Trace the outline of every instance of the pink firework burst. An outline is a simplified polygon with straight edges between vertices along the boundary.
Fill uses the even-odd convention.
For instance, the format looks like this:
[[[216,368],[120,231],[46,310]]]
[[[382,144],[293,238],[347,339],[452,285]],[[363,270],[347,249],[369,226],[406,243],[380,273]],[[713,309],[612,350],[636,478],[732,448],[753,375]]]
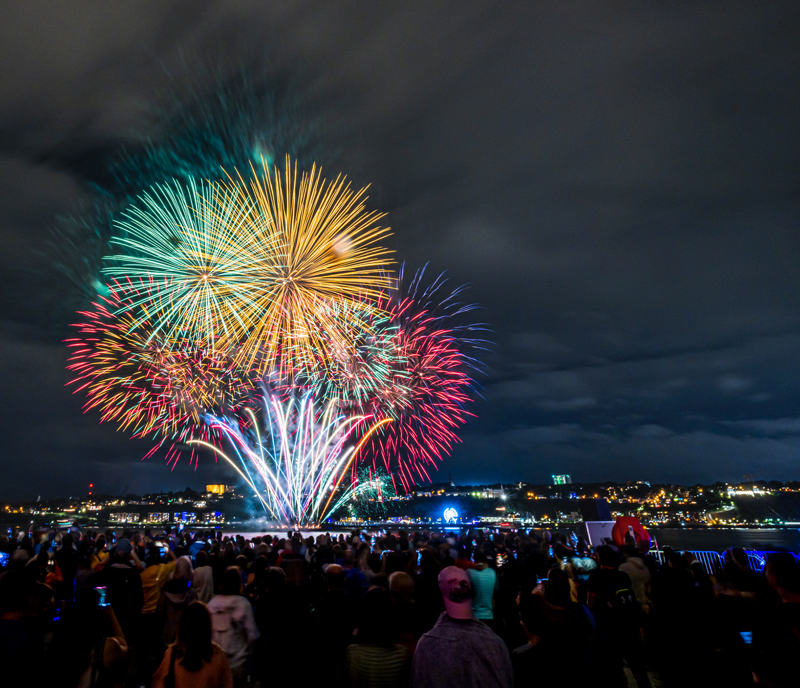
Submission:
[[[389,327],[393,330],[390,348],[391,371],[388,384],[382,385],[366,404],[377,417],[387,417],[393,420],[375,434],[368,445],[375,463],[382,462],[391,473],[397,475],[406,491],[419,479],[430,481],[428,470],[449,453],[459,439],[456,432],[473,414],[467,409],[476,387],[473,375],[481,368],[474,354],[484,343],[475,336],[484,326],[463,323],[465,315],[476,307],[457,302],[463,287],[448,293],[442,274],[426,287],[422,285],[424,268],[404,288],[402,270],[395,290],[388,294],[380,305],[389,314]]]

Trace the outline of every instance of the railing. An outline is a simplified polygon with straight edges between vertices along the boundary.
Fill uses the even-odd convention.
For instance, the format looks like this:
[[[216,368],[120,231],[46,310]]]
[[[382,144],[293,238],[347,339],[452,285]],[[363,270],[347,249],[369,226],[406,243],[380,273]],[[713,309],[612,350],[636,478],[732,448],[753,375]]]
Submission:
[[[719,552],[712,551],[675,550],[678,551],[684,551],[692,554],[708,574],[714,574],[720,571],[724,565],[724,557]],[[773,551],[762,551],[745,549],[748,560],[748,565],[750,569],[759,573],[763,572],[768,559],[777,552]],[[651,550],[650,554],[658,561],[659,565],[664,564],[664,556],[662,550]],[[800,555],[792,553],[792,555],[800,566]]]

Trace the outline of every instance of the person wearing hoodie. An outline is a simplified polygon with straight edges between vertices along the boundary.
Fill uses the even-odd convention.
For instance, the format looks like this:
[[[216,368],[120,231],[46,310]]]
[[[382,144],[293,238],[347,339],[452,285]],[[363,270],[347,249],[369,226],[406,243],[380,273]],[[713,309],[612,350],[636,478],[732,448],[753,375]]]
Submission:
[[[213,580],[213,570],[208,564],[208,553],[202,549],[196,556],[196,565],[193,575],[193,586],[196,591],[198,599],[207,604],[213,596],[214,581]]]
[[[180,617],[189,604],[198,598],[192,584],[193,570],[191,561],[186,557],[180,557],[176,563],[172,579],[165,583],[161,591],[158,607],[163,623],[162,639],[166,646],[174,642]]]
[[[641,555],[641,552],[636,548],[631,546],[627,546],[622,549],[625,558],[625,562],[619,566],[619,571],[627,573],[631,580],[633,591],[637,601],[641,606],[644,613],[648,613],[651,603],[649,595],[651,590],[652,576]]]
[[[226,653],[234,678],[235,685],[245,685],[248,673],[248,661],[249,655],[259,637],[259,633],[251,605],[242,594],[242,577],[240,569],[236,566],[230,566],[224,572],[221,583],[220,593],[210,600],[208,607],[212,617],[213,639]]]

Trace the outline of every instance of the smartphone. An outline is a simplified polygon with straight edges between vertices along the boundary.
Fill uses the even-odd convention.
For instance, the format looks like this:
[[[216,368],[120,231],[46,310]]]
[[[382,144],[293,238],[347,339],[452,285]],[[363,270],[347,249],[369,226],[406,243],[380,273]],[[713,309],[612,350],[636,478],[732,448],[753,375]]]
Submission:
[[[0,567],[4,567],[7,566],[10,558],[10,556],[8,552],[0,552]]]
[[[420,565],[421,563],[421,555],[422,551],[418,549],[417,554],[417,565]]]
[[[744,642],[744,643],[748,645],[752,644],[752,637],[753,633],[750,631],[743,631],[745,632],[740,632],[740,636]]]
[[[99,596],[98,607],[106,607],[110,604],[107,600],[107,588],[104,586],[98,586],[93,588],[98,592]]]
[[[503,553],[497,555],[496,560],[496,565],[499,567],[503,566],[507,561],[507,555]]]

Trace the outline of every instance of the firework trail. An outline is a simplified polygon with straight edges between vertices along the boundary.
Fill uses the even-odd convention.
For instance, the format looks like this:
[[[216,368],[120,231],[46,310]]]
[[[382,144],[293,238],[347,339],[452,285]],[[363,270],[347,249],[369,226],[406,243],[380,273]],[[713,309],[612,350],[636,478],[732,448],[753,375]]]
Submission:
[[[343,484],[362,446],[377,429],[390,423],[390,419],[376,420],[372,416],[344,414],[333,401],[320,408],[309,394],[305,394],[298,402],[296,398],[284,402],[269,394],[264,405],[264,433],[262,437],[254,412],[249,411],[250,427],[229,418],[209,416],[208,426],[227,438],[232,448],[231,456],[204,440],[191,440],[191,443],[211,448],[232,466],[251,488],[269,514],[277,520],[290,525],[315,525],[322,521],[360,490],[357,484]]]

